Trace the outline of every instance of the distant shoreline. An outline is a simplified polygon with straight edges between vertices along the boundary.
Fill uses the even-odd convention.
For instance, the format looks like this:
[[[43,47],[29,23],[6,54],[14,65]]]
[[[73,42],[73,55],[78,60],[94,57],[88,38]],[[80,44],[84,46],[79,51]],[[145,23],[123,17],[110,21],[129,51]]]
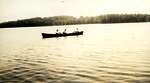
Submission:
[[[102,15],[90,17],[86,16],[86,17],[81,16],[80,18],[76,18],[72,16],[60,16],[48,17],[40,18],[42,17],[37,17],[28,19],[24,19],[15,21],[11,21],[0,23],[0,28],[8,28],[25,27],[30,27],[47,26],[53,26],[68,25],[85,24],[104,24],[121,23],[129,23],[150,22],[150,15],[148,14],[108,14],[106,15]]]

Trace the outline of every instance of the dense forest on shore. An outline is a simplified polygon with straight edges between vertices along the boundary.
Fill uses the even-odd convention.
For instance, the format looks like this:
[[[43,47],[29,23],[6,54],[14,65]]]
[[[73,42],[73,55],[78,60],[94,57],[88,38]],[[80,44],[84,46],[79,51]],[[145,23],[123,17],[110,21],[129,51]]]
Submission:
[[[150,22],[150,15],[148,14],[109,14],[105,15],[102,15],[90,17],[87,16],[85,17],[82,16],[78,18],[76,18],[72,16],[61,16],[45,17],[44,18],[38,17],[28,19],[24,19],[15,21],[11,21],[0,23],[0,28],[13,27],[25,27],[40,26],[46,26],[61,25],[66,25],[81,24],[89,24],[104,23],[123,23],[138,22]]]

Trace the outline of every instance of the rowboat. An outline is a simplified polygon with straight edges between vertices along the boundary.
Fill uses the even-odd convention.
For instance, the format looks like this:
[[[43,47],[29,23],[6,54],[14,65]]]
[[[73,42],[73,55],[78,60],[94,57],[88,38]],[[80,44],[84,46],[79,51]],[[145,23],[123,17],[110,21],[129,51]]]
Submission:
[[[59,37],[72,36],[83,35],[83,31],[75,31],[77,32],[67,33],[58,33],[54,34],[46,33],[41,33],[43,38],[48,38]]]

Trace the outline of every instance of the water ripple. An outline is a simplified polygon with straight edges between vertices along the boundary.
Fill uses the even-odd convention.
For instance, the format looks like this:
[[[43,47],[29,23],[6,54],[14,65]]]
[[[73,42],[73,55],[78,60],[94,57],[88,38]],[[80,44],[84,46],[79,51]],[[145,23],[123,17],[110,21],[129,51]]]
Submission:
[[[85,34],[81,37],[74,37],[46,39],[45,40],[41,39],[41,32],[50,31],[55,31],[58,27],[56,26],[50,29],[50,26],[46,27],[30,28],[23,28],[4,29],[0,30],[3,39],[0,43],[0,83],[150,83],[150,52],[149,47],[150,43],[149,36],[150,29],[149,27],[150,23],[145,23],[137,24],[132,23],[128,24],[108,24],[103,25],[99,24],[93,25],[72,25],[78,27],[84,30]],[[131,38],[134,33],[134,40]],[[66,26],[62,27],[61,25],[62,29],[66,28]]]

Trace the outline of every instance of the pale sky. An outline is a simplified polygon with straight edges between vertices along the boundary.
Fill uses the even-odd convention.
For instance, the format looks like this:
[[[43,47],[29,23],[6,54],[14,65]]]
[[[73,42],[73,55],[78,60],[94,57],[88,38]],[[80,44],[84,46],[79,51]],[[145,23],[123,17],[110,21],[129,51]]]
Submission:
[[[15,20],[28,18],[37,17],[47,17],[51,16],[68,15],[77,17],[82,16],[94,16],[102,14],[119,13],[137,13],[150,14],[150,0],[0,0],[0,22]]]

